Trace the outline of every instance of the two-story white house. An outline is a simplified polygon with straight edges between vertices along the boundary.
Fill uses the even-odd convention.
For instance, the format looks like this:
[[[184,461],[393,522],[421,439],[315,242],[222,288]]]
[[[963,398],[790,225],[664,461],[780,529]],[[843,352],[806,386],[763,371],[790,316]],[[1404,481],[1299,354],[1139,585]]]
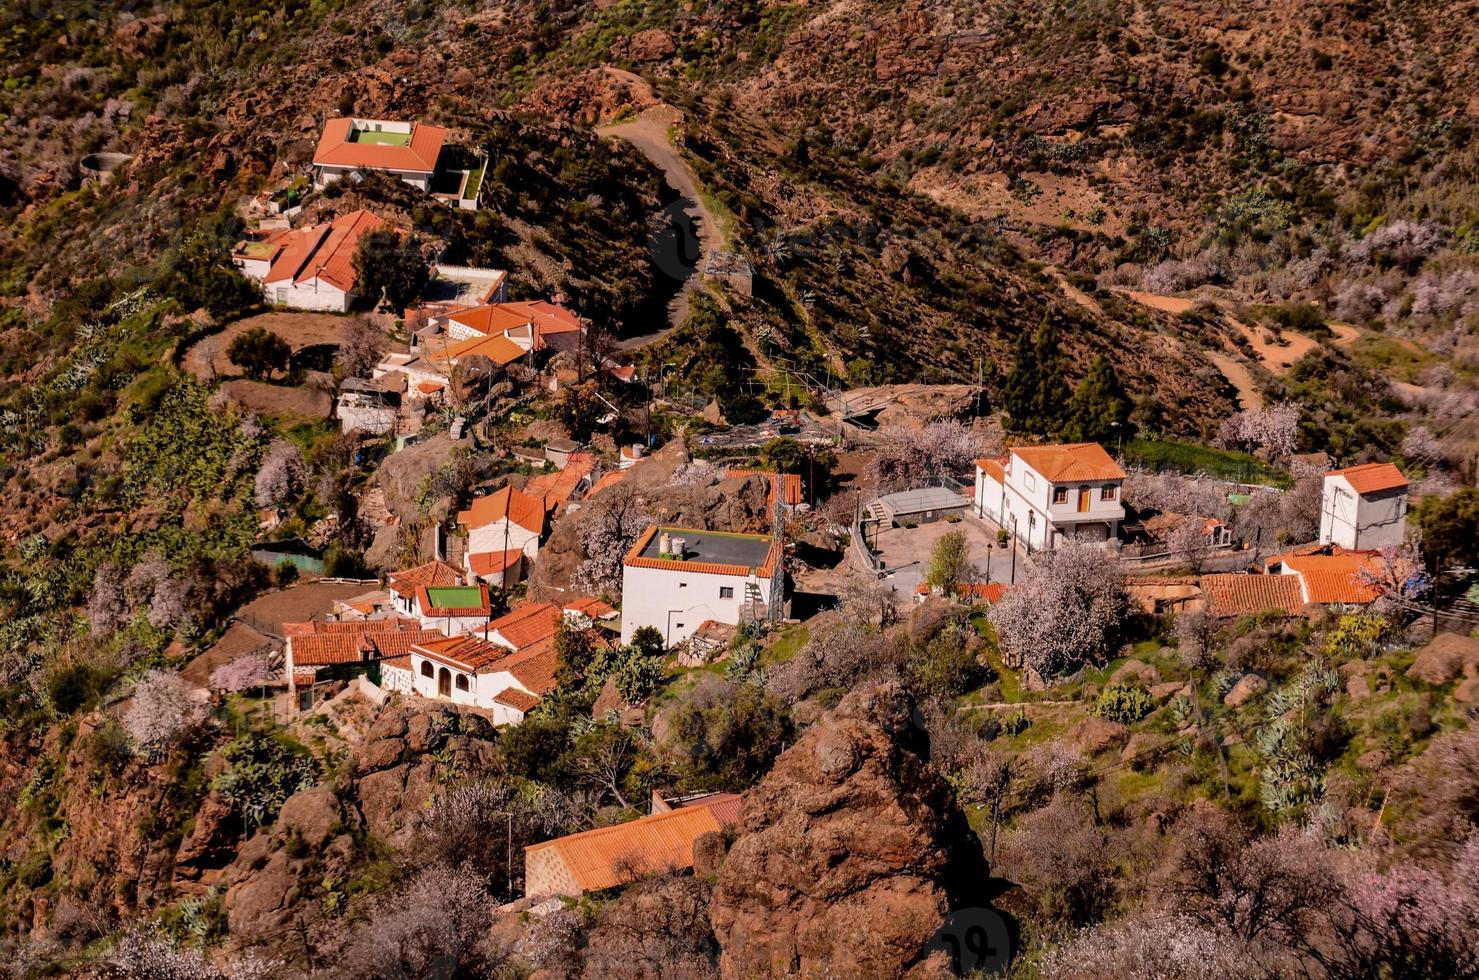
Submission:
[[[460,511],[457,518],[468,533],[465,561],[469,573],[478,580],[500,587],[508,587],[519,581],[525,565],[536,557],[547,522],[546,503],[542,497],[525,493],[510,486],[506,486],[495,493],[474,499],[468,510]]]
[[[652,525],[639,537],[624,559],[621,642],[628,643],[639,626],[656,627],[670,648],[686,639],[708,620],[734,625],[765,618],[777,575],[784,585],[784,563],[770,536]]]
[[[1408,481],[1394,465],[1389,463],[1373,463],[1327,472],[1323,480],[1319,544],[1337,544],[1349,550],[1374,550],[1387,546],[1401,545],[1405,537]]]
[[[994,521],[1030,550],[1052,549],[1069,540],[1106,544],[1116,541],[1125,515],[1122,499],[1123,470],[1098,443],[1016,447],[1000,459],[977,459],[974,504],[977,515]]]

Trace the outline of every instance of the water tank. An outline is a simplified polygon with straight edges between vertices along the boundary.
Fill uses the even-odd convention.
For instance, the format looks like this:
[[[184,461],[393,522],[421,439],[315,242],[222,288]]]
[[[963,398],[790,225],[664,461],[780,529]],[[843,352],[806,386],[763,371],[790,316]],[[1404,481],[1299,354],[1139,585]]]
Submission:
[[[668,533],[662,532],[659,538],[659,553],[664,555],[672,553],[672,539]]]
[[[671,551],[670,553],[680,558],[684,557],[686,543],[685,539],[681,537],[671,537]]]

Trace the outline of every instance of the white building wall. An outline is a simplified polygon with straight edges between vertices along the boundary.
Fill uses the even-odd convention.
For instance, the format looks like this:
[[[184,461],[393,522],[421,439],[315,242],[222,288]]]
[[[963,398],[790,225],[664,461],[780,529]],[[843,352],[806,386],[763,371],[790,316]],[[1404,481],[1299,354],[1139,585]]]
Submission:
[[[494,725],[517,724],[525,718],[523,712],[494,700],[497,695],[511,687],[534,695],[509,672],[501,671],[477,674],[457,670],[428,657],[424,657],[412,652],[412,671],[407,675],[413,692],[432,700],[449,700],[453,703],[471,705],[492,712]],[[442,698],[438,692],[438,676],[444,668],[451,674],[451,698]],[[467,678],[468,691],[459,690],[456,685],[457,676]],[[434,675],[429,678],[422,674],[422,664],[429,664]]]
[[[1405,488],[1363,497],[1355,491],[1343,475],[1331,474],[1325,476],[1323,484],[1319,544],[1334,544],[1353,550],[1373,550],[1388,546],[1400,546],[1405,539],[1407,503]]]
[[[413,675],[412,671],[397,667],[382,664],[380,670],[381,681],[380,686],[382,690],[404,694],[413,693]]]
[[[1103,522],[1107,525],[1106,536],[1114,539],[1123,520],[1122,487],[1118,481],[1088,483],[1082,482],[1054,484],[1014,457],[1006,467],[1006,484],[999,484],[978,467],[976,473],[976,502],[979,514],[995,521],[1033,550],[1055,547],[1076,534],[1074,525]],[[1062,502],[1054,503],[1055,490],[1059,488],[1067,490],[1066,498]],[[1088,491],[1087,508],[1079,511],[1080,492]],[[1114,486],[1113,499],[1104,500],[1102,491],[1105,486]]]
[[[372,170],[385,173],[398,178],[404,182],[423,191],[429,190],[431,175],[423,173],[398,171],[375,168],[342,167],[318,165],[315,168],[315,184],[321,188],[346,177],[361,169]]]
[[[539,534],[514,523],[510,522],[505,519],[469,531],[467,554],[476,553],[501,552],[508,550],[521,550],[530,561],[537,557],[539,546]]]
[[[286,281],[274,283],[263,283],[263,296],[269,304],[305,310],[329,312],[347,312],[353,297],[349,294],[315,278],[301,283]]]
[[[489,620],[484,616],[470,616],[452,617],[435,615],[418,611],[417,615],[423,628],[439,630],[449,637],[458,636],[481,631]]]
[[[636,628],[653,625],[664,636],[667,646],[671,647],[685,640],[706,620],[737,625],[741,622],[741,608],[747,600],[749,586],[757,586],[761,602],[770,602],[771,578],[673,570],[626,565],[623,574],[622,629],[621,643],[629,643]],[[728,597],[721,594],[722,588],[732,590]],[[775,574],[785,574],[779,568]]]

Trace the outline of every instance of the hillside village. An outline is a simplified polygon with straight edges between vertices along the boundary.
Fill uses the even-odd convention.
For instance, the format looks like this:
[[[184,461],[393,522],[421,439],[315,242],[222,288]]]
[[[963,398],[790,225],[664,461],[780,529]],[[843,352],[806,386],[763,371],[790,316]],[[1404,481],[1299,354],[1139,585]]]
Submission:
[[[16,977],[1094,977],[1479,976],[1479,489],[1474,296],[1435,298],[1474,252],[1372,219],[1364,236],[1383,298],[1235,291],[1233,274],[1195,276],[1193,254],[1074,273],[1059,241],[1022,260],[1032,236],[996,214],[997,243],[843,234],[813,214],[794,235],[768,234],[751,206],[788,195],[726,155],[745,123],[665,102],[636,75],[592,68],[581,84],[631,101],[586,127],[546,128],[491,108],[481,120],[345,94],[260,152],[270,164],[179,240],[159,276],[86,280],[25,329],[71,344],[11,378],[29,391],[3,409],[6,561],[0,700],[0,944]],[[937,357],[945,322],[892,299],[911,346],[869,334],[869,283],[1014,330]],[[937,247],[993,259],[1041,292],[948,271]],[[623,34],[627,57],[662,61],[676,49],[663,31]],[[124,154],[88,186],[139,179],[145,164]],[[826,152],[798,132],[783,152],[795,169]],[[914,189],[910,206],[946,208],[961,191]],[[819,297],[800,274],[820,271],[843,285]],[[1034,205],[1018,174],[1005,184],[1023,216]]]

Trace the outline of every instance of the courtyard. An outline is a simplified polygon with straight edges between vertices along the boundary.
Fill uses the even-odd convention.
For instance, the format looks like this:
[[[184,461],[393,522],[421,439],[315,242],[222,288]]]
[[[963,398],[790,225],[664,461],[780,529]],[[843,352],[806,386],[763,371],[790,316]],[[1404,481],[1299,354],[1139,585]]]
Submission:
[[[881,581],[894,585],[900,597],[912,596],[926,573],[931,552],[939,539],[953,531],[963,531],[966,536],[970,558],[977,571],[975,580],[1010,584],[1013,580],[1013,548],[997,547],[996,526],[970,515],[957,522],[939,521],[922,524],[912,528],[894,527],[880,529],[875,537],[870,527],[869,537],[886,572]],[[1025,573],[1026,563],[1025,554],[1019,547],[1016,551],[1015,571],[1018,582]]]

